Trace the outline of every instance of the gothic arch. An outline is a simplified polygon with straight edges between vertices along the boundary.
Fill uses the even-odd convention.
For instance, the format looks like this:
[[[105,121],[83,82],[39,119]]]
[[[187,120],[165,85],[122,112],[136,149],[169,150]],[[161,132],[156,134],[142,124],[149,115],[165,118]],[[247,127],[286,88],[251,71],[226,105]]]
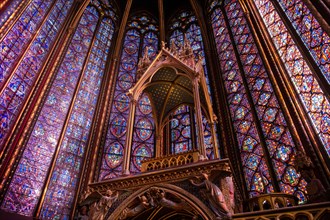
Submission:
[[[146,186],[138,190],[131,195],[126,199],[121,202],[121,203],[112,213],[106,220],[117,219],[122,219],[121,216],[124,210],[134,204],[134,200],[135,200],[146,193],[148,193],[150,189],[158,189],[165,192],[167,197],[169,194],[176,197],[180,199],[185,203],[191,208],[190,213],[195,214],[204,219],[215,219],[215,217],[211,210],[199,199],[192,194],[175,185],[162,183],[164,184],[157,184],[151,187],[150,186]],[[152,208],[157,210],[157,207]],[[178,212],[180,210],[175,210]],[[154,219],[153,217],[150,219]],[[139,215],[140,213],[136,214]]]

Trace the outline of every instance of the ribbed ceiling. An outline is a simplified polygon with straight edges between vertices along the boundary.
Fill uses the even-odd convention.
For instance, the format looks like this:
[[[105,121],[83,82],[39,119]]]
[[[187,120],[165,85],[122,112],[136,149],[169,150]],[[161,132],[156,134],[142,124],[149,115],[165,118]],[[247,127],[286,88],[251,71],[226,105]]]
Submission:
[[[176,109],[179,105],[183,104],[187,104],[194,105],[193,86],[190,79],[186,76],[176,74],[176,69],[167,67],[160,69],[156,72],[152,78],[150,83],[145,90],[148,94],[154,110],[157,116],[159,122],[166,117],[167,117],[170,112]],[[205,99],[204,95],[201,95],[201,102],[205,107]],[[201,90],[199,94],[202,94]]]

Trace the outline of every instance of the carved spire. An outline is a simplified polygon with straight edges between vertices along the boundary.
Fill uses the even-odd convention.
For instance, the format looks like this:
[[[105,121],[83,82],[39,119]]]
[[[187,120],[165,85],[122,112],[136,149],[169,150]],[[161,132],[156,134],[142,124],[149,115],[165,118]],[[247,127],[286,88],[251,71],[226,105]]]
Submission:
[[[174,39],[171,40],[170,48],[170,52],[175,56],[177,56],[178,50],[176,45],[175,44]]]
[[[198,75],[199,74],[203,73],[203,57],[200,55],[199,55],[197,63],[195,65],[195,71]]]
[[[193,55],[193,50],[191,46],[191,44],[186,34],[185,37],[183,48],[184,54],[185,56],[189,56]]]
[[[179,57],[181,61],[185,63],[187,65],[194,69],[195,65],[195,60],[192,47],[191,48],[191,43],[188,38],[186,34],[184,40],[183,45],[180,45],[179,53]]]
[[[199,56],[199,60],[196,62],[195,60],[195,56],[193,52],[193,49],[187,35],[185,35],[184,40],[184,42],[178,46],[175,44],[175,40],[173,39],[171,40],[169,48],[165,46],[167,45],[166,44],[163,40],[161,43],[161,50],[167,51],[169,53],[174,57],[179,60],[186,65],[196,72],[197,76],[198,76],[203,73],[203,58]],[[151,63],[150,57],[148,52],[150,48],[146,47],[142,57],[139,59],[138,66],[137,75],[137,79],[138,81]]]
[[[166,48],[166,42],[162,41],[161,42],[161,48],[164,49]]]
[[[144,52],[143,57],[140,58],[138,63],[137,80],[140,79],[145,69],[147,69],[151,62],[149,55],[149,48],[150,47],[146,46]]]

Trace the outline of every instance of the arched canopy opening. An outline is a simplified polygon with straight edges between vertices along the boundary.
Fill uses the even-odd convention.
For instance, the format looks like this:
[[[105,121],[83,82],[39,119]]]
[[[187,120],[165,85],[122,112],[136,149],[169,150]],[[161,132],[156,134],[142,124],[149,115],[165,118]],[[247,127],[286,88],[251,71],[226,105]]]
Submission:
[[[120,206],[112,212],[108,219],[158,219],[162,220],[169,219],[214,219],[215,217],[212,213],[198,198],[186,191],[176,186],[165,184],[160,185],[156,185],[152,187],[148,186],[140,189],[134,193],[122,202],[123,206]]]
[[[147,93],[152,106],[156,129],[156,156],[160,156],[164,148],[162,140],[164,126],[169,122],[171,113],[175,111],[181,104],[193,106],[196,116],[197,144],[200,151],[201,159],[206,158],[203,136],[202,111],[209,123],[213,125],[214,121],[214,116],[201,61],[195,62],[191,47],[187,40],[184,45],[178,51],[175,46],[171,49],[165,48],[164,43],[161,50],[153,62],[150,61],[147,52],[140,61],[138,73],[140,78],[134,87],[129,90],[129,94],[133,109],[138,98],[143,92]],[[213,139],[214,147],[214,152],[218,152],[216,142]],[[215,139],[215,133],[213,138]],[[218,158],[217,154],[215,157]]]

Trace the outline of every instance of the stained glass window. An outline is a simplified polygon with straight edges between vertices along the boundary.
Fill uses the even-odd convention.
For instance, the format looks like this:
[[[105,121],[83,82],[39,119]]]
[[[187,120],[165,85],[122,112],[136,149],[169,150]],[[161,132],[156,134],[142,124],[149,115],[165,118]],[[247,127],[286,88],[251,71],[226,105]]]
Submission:
[[[186,35],[189,40],[191,43],[191,44],[196,60],[200,57],[202,58],[202,63],[204,68],[204,72],[206,77],[206,82],[208,87],[209,93],[210,95],[210,87],[209,83],[208,74],[207,70],[206,65],[204,50],[202,38],[201,31],[198,25],[194,23],[190,25],[186,32]]]
[[[327,153],[330,157],[330,132],[329,128],[330,122],[330,103],[320,87],[319,83],[296,45],[287,29],[271,2],[264,0],[257,0],[259,1],[254,1],[261,15],[269,33],[271,36],[281,58],[284,63],[291,80],[316,130],[317,131]],[[330,42],[329,38],[312,16],[306,6],[299,1],[292,1],[292,7],[295,7],[297,11],[297,17],[305,19],[304,24],[298,21],[293,22],[301,33],[302,31],[304,36],[303,38],[305,42],[308,37],[308,45],[313,45],[310,50],[311,50],[312,54],[318,51],[319,55],[313,57],[320,57],[318,63],[325,71],[328,67],[329,63],[330,52],[325,49],[329,47]],[[311,26],[308,30],[302,25]],[[321,57],[327,57],[322,61]],[[329,74],[329,70],[327,70],[327,74]],[[289,9],[292,10],[290,5]]]
[[[155,128],[154,121],[152,117],[152,109],[150,101],[146,94],[142,94],[138,102],[135,114],[135,118],[133,139],[132,154],[131,167],[130,169],[132,173],[140,172],[141,166],[141,160],[152,157],[154,154],[154,147],[155,141],[154,132]],[[147,32],[144,36],[143,40],[143,44],[142,51],[146,51],[148,48],[148,53],[151,60],[153,60],[157,54],[158,48],[158,37],[155,32]],[[146,25],[148,30],[156,30],[155,25],[147,23],[147,17],[144,17],[143,21]]]
[[[155,128],[154,122],[152,119],[152,109],[150,101],[146,94],[142,94],[141,98],[139,99],[135,114],[135,120],[133,132],[133,144],[132,149],[131,172],[136,173],[140,172],[141,167],[143,159],[150,158],[154,155],[154,147],[155,142],[154,137],[154,126]]]
[[[171,128],[171,152],[175,154],[177,153],[181,153],[186,152],[193,149],[192,136],[193,135],[191,123],[191,116],[190,111],[192,110],[188,107],[190,106],[182,105],[178,108],[177,108],[173,114],[170,124]]]
[[[247,188],[251,197],[264,193],[270,193],[274,191],[273,185],[270,174],[264,154],[265,154],[260,142],[261,142],[252,113],[253,110],[251,105],[248,101],[247,92],[244,86],[243,79],[239,68],[237,59],[235,55],[234,48],[229,35],[229,31],[226,25],[223,14],[220,8],[216,8],[213,12],[211,16],[212,25],[217,47],[222,76],[227,95],[227,100],[229,105],[232,123],[235,130],[245,177]],[[214,3],[218,1],[213,1]]]
[[[1,51],[0,54],[0,86],[1,90],[0,99],[0,113],[1,117],[0,132],[0,149],[4,146],[6,138],[18,116],[35,82],[40,75],[40,71],[43,66],[43,62],[47,57],[62,26],[73,1],[57,0],[53,6],[51,11],[47,14],[46,13],[51,6],[51,1],[33,1],[26,9],[20,18],[8,33],[0,44]],[[42,23],[42,17],[48,20],[40,27],[38,26]],[[21,55],[25,52],[24,56]]]
[[[140,33],[136,30],[132,29],[127,32],[125,37],[124,42],[121,61],[119,67],[119,72],[117,77],[116,88],[114,95],[114,99],[111,112],[110,121],[104,152],[100,176],[100,180],[116,177],[121,174],[122,168],[121,164],[123,159],[124,143],[125,145],[127,119],[129,115],[129,99],[126,93],[133,85],[135,78],[136,67],[138,60],[138,52],[140,44]]]
[[[69,218],[74,196],[77,186],[79,174],[82,167],[84,153],[86,149],[90,129],[92,122],[95,109],[106,62],[109,51],[114,30],[114,24],[110,18],[104,18],[101,23],[88,59],[87,67],[83,74],[84,78],[79,86],[79,90],[77,94],[63,140],[61,144],[60,150],[52,176],[50,185],[49,185],[41,215],[44,218]]]
[[[0,13],[0,31],[4,25],[9,18],[15,13],[13,12],[18,12],[16,11],[18,7],[18,6],[24,4],[24,1],[18,0],[14,0],[10,1],[4,1],[2,6],[4,7],[4,11]],[[1,3],[0,6],[1,8]],[[0,36],[1,38],[1,33]],[[3,11],[3,8],[2,9]]]
[[[200,57],[204,68],[204,71],[209,92],[211,95],[208,77],[207,67],[206,66],[204,49],[202,37],[200,27],[198,26],[196,17],[189,11],[183,11],[178,14],[171,22],[170,29],[170,43],[174,42],[178,49],[183,43],[185,38],[187,38],[191,44],[195,57],[196,63]],[[177,128],[175,128],[171,125],[172,144],[176,145],[174,140],[178,141],[178,149],[187,149],[192,150],[191,140],[187,140],[192,138],[193,132],[186,133],[187,142],[182,142],[184,136],[181,136],[181,139],[177,139],[175,133],[177,133]],[[209,159],[213,157],[213,145],[210,139],[210,126],[206,120],[204,120],[204,130],[205,138],[204,136],[205,143],[204,143],[207,149]],[[188,106],[184,108],[188,111],[186,112],[191,112],[191,110]],[[173,146],[172,147],[172,152],[177,152]],[[175,113],[172,117],[174,118],[178,117]],[[188,145],[182,144],[187,143]]]
[[[0,61],[1,74],[0,77],[0,86],[2,87],[9,75],[13,67],[21,56],[20,56],[37,31],[42,23],[43,19],[48,13],[51,8],[53,0],[42,0],[44,1],[37,0],[33,0],[29,5],[21,16],[12,28],[7,34],[2,41],[0,48],[2,48],[1,54],[2,58]]]
[[[158,50],[158,38],[157,34],[158,29],[156,21],[146,14],[133,16],[128,23],[128,29],[125,36],[123,46],[119,67],[119,70],[115,87],[114,98],[112,105],[105,146],[103,152],[101,168],[99,176],[99,180],[109,179],[121,175],[122,169],[123,155],[126,137],[127,126],[127,122],[129,114],[129,99],[126,94],[130,88],[134,86],[137,80],[136,75],[138,61],[144,52],[147,46],[149,55],[153,60]],[[130,163],[130,172],[135,173],[140,172],[141,161],[145,158],[153,157],[154,151],[154,123],[150,109],[150,102],[148,97],[144,93],[137,102],[135,118],[133,138],[131,151],[132,155]]]
[[[305,3],[301,0],[290,0],[292,1],[284,0],[279,0],[278,2],[293,25],[297,32],[312,55],[315,61],[321,69],[322,72],[330,85],[330,36],[326,33],[317,20],[313,15]]]
[[[242,163],[245,169],[245,175],[249,191],[251,196],[255,195],[252,191],[263,186],[268,184],[271,180],[267,178],[268,169],[272,169],[276,176],[276,180],[281,191],[290,194],[294,194],[299,198],[301,202],[306,200],[304,193],[306,184],[294,167],[294,157],[296,150],[292,137],[268,75],[260,56],[252,35],[249,28],[242,9],[238,1],[225,1],[224,8],[226,15],[223,15],[220,8],[216,7],[212,13],[212,22],[215,38],[218,44],[218,51],[221,61],[224,65],[222,70],[229,103],[233,122],[240,124],[235,125],[235,130],[244,128],[243,136],[238,131],[237,136],[241,152]],[[272,167],[267,167],[264,161],[265,150],[267,150],[270,158]],[[256,129],[259,125],[261,129],[263,138],[257,136]],[[261,138],[265,141],[266,145],[263,150],[259,147]],[[253,119],[250,111],[255,111],[257,119]],[[236,62],[242,63],[242,69],[237,68]],[[240,57],[235,58],[234,49],[236,49]],[[246,99],[246,95],[251,97],[251,103]],[[222,20],[227,18],[229,26]],[[231,31],[233,39],[228,36]],[[254,110],[252,110],[250,106],[254,106]],[[261,173],[255,172],[258,170],[262,171]],[[268,190],[273,190],[272,187]]]
[[[207,119],[203,114],[202,116],[203,129],[204,138],[204,142],[206,149],[206,154],[208,158],[214,158],[213,143],[211,129],[211,125],[207,120]],[[196,132],[197,134],[199,133],[197,132]],[[218,145],[219,147],[219,144]]]
[[[59,151],[51,174],[51,178],[42,207],[40,218],[45,219],[52,218],[69,219],[79,178],[90,130],[105,67],[106,60],[109,53],[114,27],[112,19],[107,17],[100,19],[97,9],[92,6],[88,6],[82,16],[63,59],[45,102],[35,124],[31,135],[26,145],[21,159],[8,189],[1,208],[7,211],[17,213],[28,216],[32,216],[43,189],[48,171],[56,151]]]

